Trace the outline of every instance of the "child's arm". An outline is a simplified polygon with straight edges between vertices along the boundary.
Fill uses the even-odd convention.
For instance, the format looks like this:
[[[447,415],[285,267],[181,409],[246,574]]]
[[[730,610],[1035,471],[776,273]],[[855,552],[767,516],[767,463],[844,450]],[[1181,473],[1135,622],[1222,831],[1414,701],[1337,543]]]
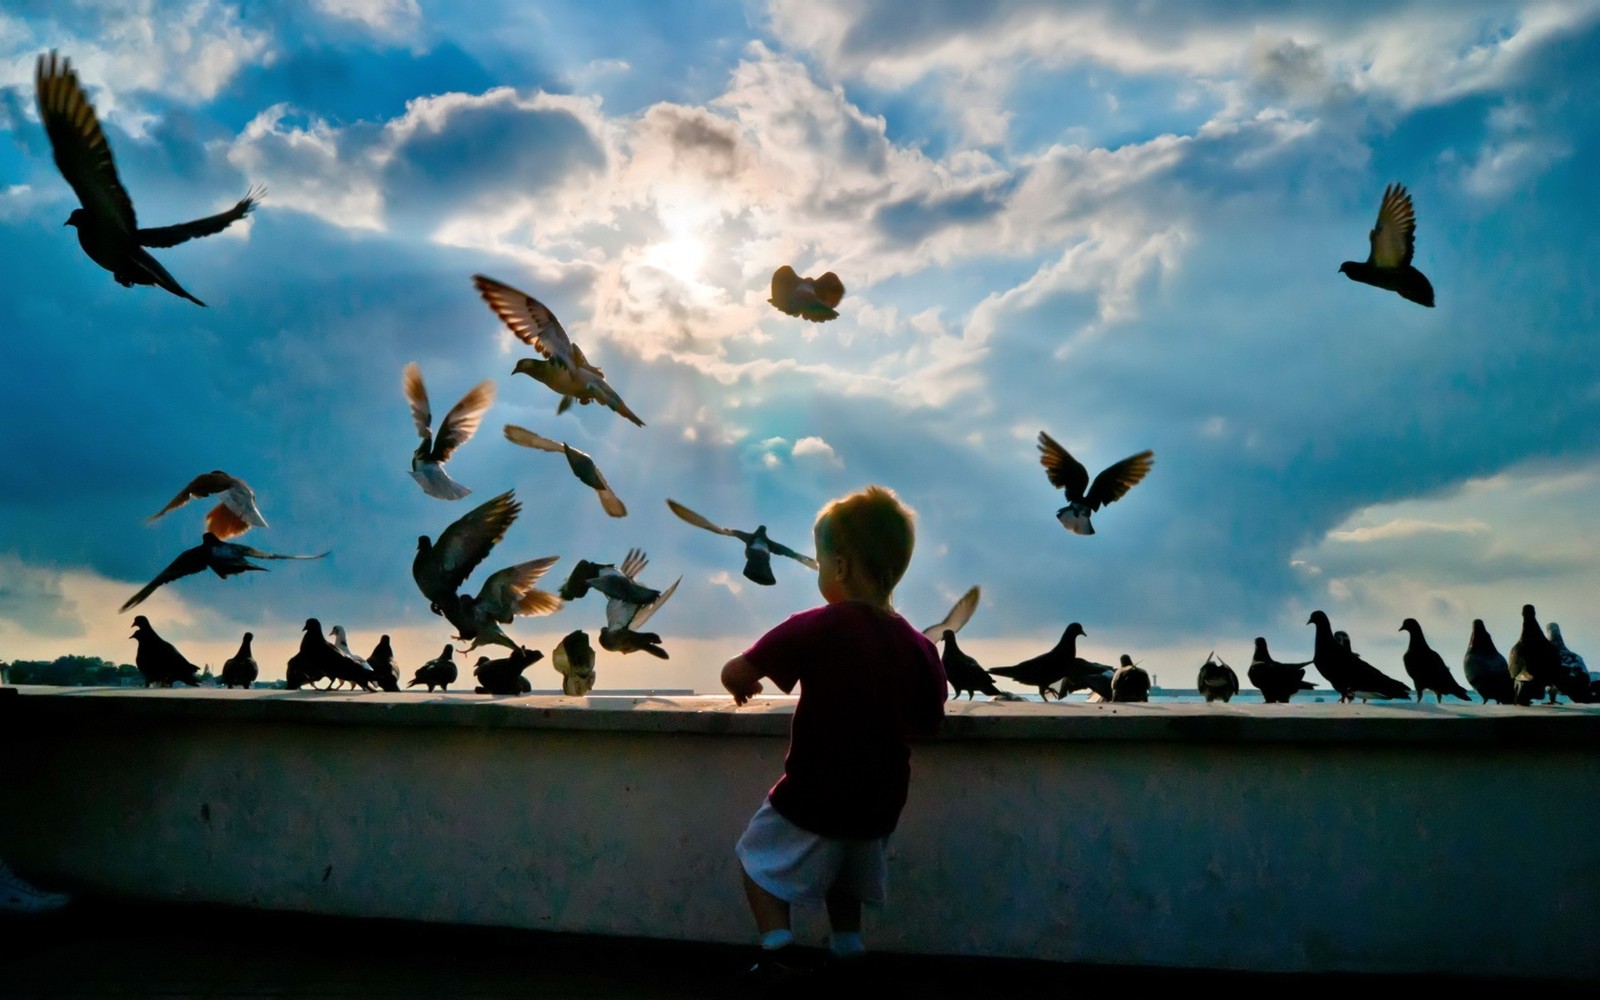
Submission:
[[[764,689],[760,681],[762,674],[741,654],[727,662],[722,670],[721,679],[724,686],[734,698],[737,705],[742,705]]]

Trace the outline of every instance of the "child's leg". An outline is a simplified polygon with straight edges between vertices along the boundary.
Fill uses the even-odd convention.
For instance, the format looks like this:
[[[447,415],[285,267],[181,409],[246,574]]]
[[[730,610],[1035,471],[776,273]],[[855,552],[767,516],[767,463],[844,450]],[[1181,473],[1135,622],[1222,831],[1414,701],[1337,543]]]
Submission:
[[[775,896],[763,888],[741,869],[746,897],[759,931],[765,937],[770,933],[776,931],[789,931],[791,924],[791,912],[789,903]]]
[[[837,884],[829,890],[826,899],[826,906],[831,930],[835,933],[860,933],[861,926],[862,903],[855,893]]]

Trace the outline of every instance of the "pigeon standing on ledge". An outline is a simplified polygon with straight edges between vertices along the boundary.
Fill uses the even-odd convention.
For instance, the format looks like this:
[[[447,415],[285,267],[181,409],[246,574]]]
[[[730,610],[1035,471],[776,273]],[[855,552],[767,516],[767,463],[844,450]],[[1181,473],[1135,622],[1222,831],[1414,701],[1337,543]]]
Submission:
[[[983,693],[992,698],[1004,700],[1014,700],[1014,696],[1000,690],[994,683],[992,678],[977,660],[958,647],[953,629],[946,628],[941,635],[944,647],[941,659],[947,678],[957,698],[965,691],[970,701],[975,693]]]
[[[1339,694],[1341,703],[1352,702],[1355,698],[1380,700],[1397,698],[1409,700],[1412,691],[1408,685],[1384,674],[1354,652],[1348,644],[1348,636],[1342,644],[1333,631],[1327,615],[1322,610],[1314,610],[1306,623],[1315,626],[1314,666]]]
[[[1463,661],[1464,673],[1468,682],[1483,699],[1485,705],[1491,700],[1501,704],[1515,704],[1516,693],[1505,656],[1499,653],[1491,636],[1481,619],[1474,619],[1467,649]]]
[[[421,684],[426,685],[428,692],[432,693],[436,685],[442,691],[447,691],[449,683],[454,683],[458,677],[458,669],[454,661],[455,647],[450,644],[445,644],[439,657],[420,666],[414,676],[407,684],[408,688]]]
[[[191,686],[199,686],[199,668],[190,662],[170,643],[157,634],[146,617],[140,614],[133,621],[134,632],[130,637],[137,642],[135,664],[144,679],[146,688],[152,686],[171,687],[175,683],[181,683]]]
[[[1286,663],[1275,660],[1271,657],[1265,637],[1255,637],[1252,663],[1247,671],[1248,680],[1261,692],[1265,703],[1286,703],[1299,691],[1315,689],[1315,685],[1304,680],[1305,669],[1311,662]]]
[[[1424,691],[1431,690],[1436,694],[1436,702],[1441,702],[1445,694],[1470,702],[1470,697],[1465,689],[1451,675],[1442,657],[1428,645],[1419,622],[1413,618],[1406,618],[1398,630],[1410,633],[1408,647],[1403,656],[1403,665],[1415,688],[1418,702],[1423,701]]]
[[[1079,671],[1077,665],[1076,638],[1087,635],[1080,623],[1072,622],[1065,630],[1056,645],[1044,653],[1014,665],[988,669],[991,675],[1007,677],[1024,684],[1038,688],[1041,698],[1047,701],[1052,693],[1059,699],[1067,690],[1078,690],[1088,685],[1080,682],[1070,687],[1063,685],[1062,691],[1055,691],[1053,686]]]
[[[552,653],[552,665],[562,676],[562,692],[568,696],[584,696],[593,689],[596,678],[595,666],[596,656],[585,631],[578,628],[564,637]]]
[[[1148,702],[1151,683],[1150,674],[1135,663],[1128,654],[1122,654],[1119,661],[1119,666],[1112,675],[1110,683],[1111,696],[1109,700],[1113,702]]]
[[[249,689],[259,676],[259,667],[253,656],[252,647],[253,633],[245,632],[239,649],[234,656],[224,662],[220,676],[221,681],[226,688],[239,687]]]
[[[1214,649],[1200,667],[1197,676],[1197,692],[1205,697],[1207,703],[1220,700],[1227,704],[1241,690],[1236,671],[1231,666],[1215,656]]]

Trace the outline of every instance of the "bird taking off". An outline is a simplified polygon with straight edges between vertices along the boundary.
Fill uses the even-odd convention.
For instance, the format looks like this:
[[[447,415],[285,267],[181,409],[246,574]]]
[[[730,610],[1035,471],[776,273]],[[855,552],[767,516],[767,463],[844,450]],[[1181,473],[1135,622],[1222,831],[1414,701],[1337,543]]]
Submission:
[[[1338,270],[1353,280],[1396,292],[1406,299],[1430,308],[1435,306],[1434,291],[1428,279],[1412,265],[1414,251],[1416,222],[1411,197],[1402,184],[1392,184],[1386,187],[1375,226],[1369,233],[1370,251],[1366,262],[1344,261]]]
[[[1153,451],[1147,450],[1127,458],[1105,469],[1090,483],[1087,469],[1045,432],[1041,431],[1038,440],[1040,459],[1051,485],[1064,490],[1068,504],[1057,511],[1057,518],[1067,530],[1080,535],[1094,535],[1094,531],[1089,515],[1104,505],[1118,500],[1145,477],[1153,466]]]

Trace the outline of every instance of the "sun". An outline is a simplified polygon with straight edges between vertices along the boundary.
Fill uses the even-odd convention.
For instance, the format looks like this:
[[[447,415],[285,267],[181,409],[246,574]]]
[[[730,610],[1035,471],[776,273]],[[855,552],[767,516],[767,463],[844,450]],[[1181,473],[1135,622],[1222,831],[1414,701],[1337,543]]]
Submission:
[[[705,256],[705,247],[701,240],[691,234],[680,233],[665,241],[647,247],[643,256],[643,263],[666,273],[689,286],[698,282],[698,273]]]

